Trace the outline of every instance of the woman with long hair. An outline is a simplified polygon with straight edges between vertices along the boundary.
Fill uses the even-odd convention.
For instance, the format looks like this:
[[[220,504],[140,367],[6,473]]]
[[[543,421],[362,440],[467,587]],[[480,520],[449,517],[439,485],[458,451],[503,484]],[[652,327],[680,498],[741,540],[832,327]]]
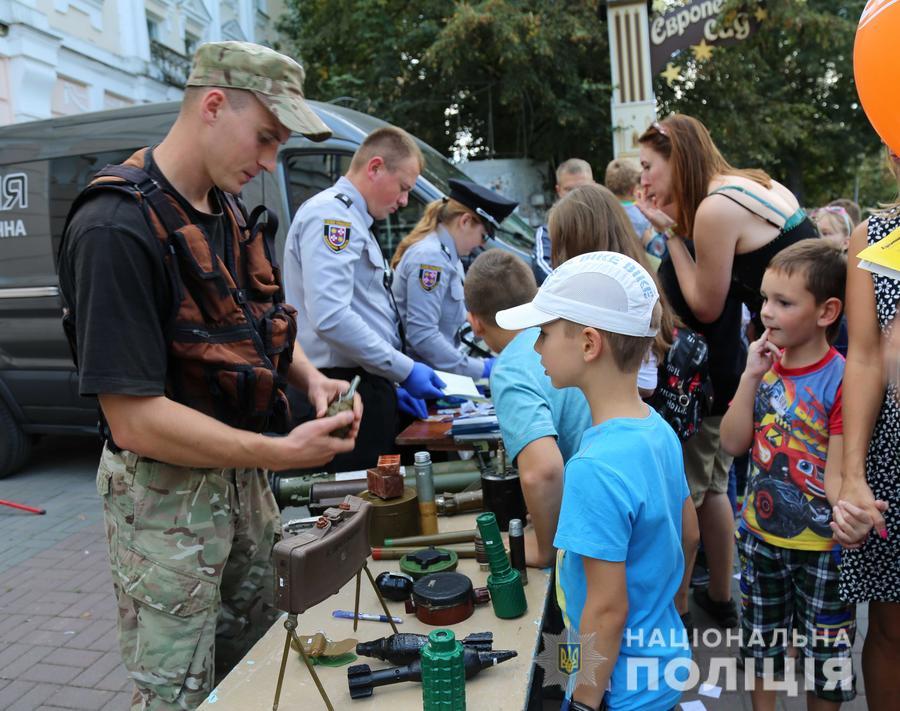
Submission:
[[[430,203],[416,226],[399,244],[391,261],[395,276],[392,287],[410,356],[440,370],[466,375],[478,379],[489,375],[493,359],[469,356],[462,351],[458,331],[466,321],[463,287],[464,271],[460,257],[467,256],[487,239],[518,204],[474,182],[450,179],[450,196]]]
[[[706,338],[715,397],[711,417],[705,418],[700,431],[684,443],[685,469],[698,514],[709,574],[709,587],[694,587],[694,599],[723,628],[737,625],[737,609],[731,597],[734,515],[726,493],[732,459],[719,448],[719,423],[737,387],[747,357],[742,332],[742,303],[757,317],[762,303],[759,291],[763,274],[771,258],[784,248],[800,240],[816,236],[816,230],[792,193],[761,170],[735,168],[725,160],[700,120],[684,115],[673,115],[652,125],[639,138],[640,147],[642,199],[638,204],[656,231],[666,237],[669,257],[660,265],[660,280],[677,314]]]

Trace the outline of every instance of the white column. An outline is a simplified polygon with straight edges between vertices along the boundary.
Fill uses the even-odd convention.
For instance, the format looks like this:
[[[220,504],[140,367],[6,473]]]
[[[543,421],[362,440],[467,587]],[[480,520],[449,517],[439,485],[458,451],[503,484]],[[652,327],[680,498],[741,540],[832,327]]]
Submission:
[[[614,156],[636,156],[639,148],[637,138],[656,118],[656,104],[652,82],[647,7],[643,0],[608,0],[607,18],[609,39],[612,89],[611,112]]]
[[[255,20],[255,0],[238,0],[238,20],[242,28],[244,35],[248,41],[252,42],[256,41]]]
[[[150,61],[149,39],[147,31],[146,18],[144,3],[133,0],[116,0],[118,13],[118,29],[120,37],[119,54],[124,57],[136,57],[144,61]]]
[[[209,25],[206,29],[202,38],[203,41],[208,41],[212,42],[221,41],[222,37],[221,24],[220,0],[205,0],[205,6],[211,18]]]

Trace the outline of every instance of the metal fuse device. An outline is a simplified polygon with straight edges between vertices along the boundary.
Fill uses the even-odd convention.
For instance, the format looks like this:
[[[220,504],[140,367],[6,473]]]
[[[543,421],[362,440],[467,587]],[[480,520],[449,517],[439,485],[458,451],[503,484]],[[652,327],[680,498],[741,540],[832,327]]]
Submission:
[[[509,526],[509,548],[510,562],[513,568],[519,571],[521,576],[523,585],[527,585],[527,572],[525,556],[525,544],[523,522],[519,519],[511,519]]]
[[[520,573],[511,566],[504,547],[495,515],[491,512],[485,512],[475,519],[481,533],[488,558],[491,572],[488,578],[487,584],[495,614],[500,618],[514,618],[523,615],[528,608]]]
[[[356,391],[361,381],[360,375],[358,375],[353,378],[347,391],[336,398],[328,407],[326,414],[328,416],[333,416],[345,411],[349,411],[353,409],[353,402]],[[350,425],[341,427],[332,432],[332,435],[339,438],[346,438],[350,430]]]
[[[420,528],[423,535],[438,534],[437,512],[435,500],[431,457],[428,451],[415,452],[414,462],[420,519]]]

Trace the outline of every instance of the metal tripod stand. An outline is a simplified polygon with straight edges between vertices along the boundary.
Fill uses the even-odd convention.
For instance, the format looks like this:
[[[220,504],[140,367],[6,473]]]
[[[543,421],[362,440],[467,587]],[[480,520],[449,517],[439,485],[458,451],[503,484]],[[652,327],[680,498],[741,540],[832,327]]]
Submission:
[[[304,662],[328,710],[334,711],[332,704],[316,672],[297,635],[298,614],[288,614],[285,620],[286,638],[277,683],[273,707],[273,711],[277,711],[290,647],[291,640],[294,639]],[[364,570],[376,594],[394,633],[398,633],[398,629],[365,561],[362,567],[356,574],[356,586],[353,631],[357,632],[361,581],[361,575]]]

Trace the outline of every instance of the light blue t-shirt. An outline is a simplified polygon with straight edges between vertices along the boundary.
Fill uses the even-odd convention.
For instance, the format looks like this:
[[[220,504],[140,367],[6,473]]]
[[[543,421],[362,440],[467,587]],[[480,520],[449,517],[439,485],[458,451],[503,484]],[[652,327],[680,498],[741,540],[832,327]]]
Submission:
[[[682,509],[689,492],[685,477],[680,443],[670,426],[651,408],[646,418],[616,418],[590,428],[583,436],[580,450],[566,465],[561,510],[554,545],[557,549],[557,595],[567,628],[578,631],[587,591],[582,557],[626,564],[628,615],[618,657],[606,696],[609,709],[668,709],[677,704],[681,691],[666,684],[664,676],[667,665],[678,659],[691,659],[684,628],[673,602],[682,577],[684,565],[681,543]],[[643,660],[657,658],[655,685],[650,682]],[[688,668],[676,662],[670,671],[670,678],[685,679]],[[636,683],[628,684],[628,668],[633,666]]]
[[[506,450],[513,461],[530,442],[545,436],[554,436],[565,463],[578,449],[582,435],[592,423],[589,406],[582,392],[576,388],[555,389],[540,362],[540,356],[534,351],[534,344],[540,332],[539,328],[530,328],[523,331],[513,338],[496,359],[490,378],[491,394]]]
[[[626,213],[629,218],[639,240],[643,237],[644,232],[651,226],[649,220],[641,212],[635,203],[630,201],[626,201],[621,203]]]

